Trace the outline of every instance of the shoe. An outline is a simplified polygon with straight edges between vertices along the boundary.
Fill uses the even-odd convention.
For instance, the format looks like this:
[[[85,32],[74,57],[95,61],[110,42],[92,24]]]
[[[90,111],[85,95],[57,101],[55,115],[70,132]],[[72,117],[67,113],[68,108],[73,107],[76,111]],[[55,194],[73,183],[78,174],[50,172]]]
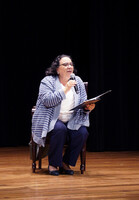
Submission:
[[[73,175],[74,173],[74,171],[70,169],[68,170],[66,170],[62,167],[60,167],[59,172],[61,174]]]
[[[50,175],[58,176],[59,175],[59,171],[57,170],[50,171],[49,169],[49,165],[48,167],[48,171]]]

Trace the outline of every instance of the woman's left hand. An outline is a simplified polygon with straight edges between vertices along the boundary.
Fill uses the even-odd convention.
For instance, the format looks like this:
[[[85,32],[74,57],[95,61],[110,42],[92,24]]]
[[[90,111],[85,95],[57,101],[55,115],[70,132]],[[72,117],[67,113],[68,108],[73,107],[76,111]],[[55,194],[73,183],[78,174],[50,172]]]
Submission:
[[[83,108],[86,110],[91,111],[95,108],[95,104],[89,104],[91,105],[87,105]]]

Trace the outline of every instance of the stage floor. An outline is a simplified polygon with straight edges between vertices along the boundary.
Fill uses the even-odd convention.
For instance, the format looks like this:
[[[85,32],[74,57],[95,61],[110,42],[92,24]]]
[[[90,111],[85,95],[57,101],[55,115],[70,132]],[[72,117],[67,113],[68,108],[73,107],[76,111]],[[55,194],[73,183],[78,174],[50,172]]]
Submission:
[[[35,174],[32,173],[32,169],[31,165],[32,163],[30,159],[29,147],[7,147],[3,148],[0,148],[0,200],[8,199],[13,200],[17,199],[26,200],[42,200],[46,199],[57,200],[113,200],[139,200],[139,152],[87,152],[86,171],[82,176],[80,173],[80,159],[78,159],[77,165],[74,169],[75,173],[73,176],[64,175],[60,175],[56,177],[48,175],[48,163],[47,158],[44,158],[42,164],[42,170],[36,170]]]

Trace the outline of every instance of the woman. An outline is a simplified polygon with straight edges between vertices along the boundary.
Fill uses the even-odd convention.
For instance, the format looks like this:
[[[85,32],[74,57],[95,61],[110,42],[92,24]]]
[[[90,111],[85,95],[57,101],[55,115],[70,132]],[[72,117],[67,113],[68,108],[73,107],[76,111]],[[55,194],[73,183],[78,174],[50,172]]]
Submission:
[[[33,139],[39,146],[44,146],[47,134],[51,135],[50,136],[50,142],[48,156],[49,165],[48,168],[50,175],[59,175],[59,173],[63,173],[73,175],[74,171],[69,166],[75,166],[79,155],[82,148],[87,139],[88,135],[87,128],[85,128],[89,126],[89,111],[93,110],[95,106],[95,103],[85,108],[87,110],[79,109],[76,111],[69,111],[74,107],[85,101],[87,97],[83,81],[77,76],[75,76],[75,80],[70,80],[71,74],[75,71],[71,57],[67,55],[58,55],[52,63],[50,68],[47,69],[45,78],[43,78],[40,84],[39,93],[36,105],[36,109],[32,119],[32,133]],[[65,141],[68,136],[69,140],[69,144],[63,156],[63,149]],[[78,88],[78,92],[75,90],[75,86]]]

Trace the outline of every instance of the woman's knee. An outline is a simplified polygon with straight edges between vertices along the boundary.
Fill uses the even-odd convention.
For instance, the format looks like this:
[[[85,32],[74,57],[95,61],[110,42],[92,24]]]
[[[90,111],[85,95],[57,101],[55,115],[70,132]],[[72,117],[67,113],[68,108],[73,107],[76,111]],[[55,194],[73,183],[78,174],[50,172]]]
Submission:
[[[66,126],[62,121],[58,120],[55,125],[54,130],[55,133],[60,134],[64,134],[64,136],[67,132],[67,127]]]
[[[83,140],[86,140],[89,134],[86,127],[84,126],[82,126],[81,128],[80,126],[79,133]]]

